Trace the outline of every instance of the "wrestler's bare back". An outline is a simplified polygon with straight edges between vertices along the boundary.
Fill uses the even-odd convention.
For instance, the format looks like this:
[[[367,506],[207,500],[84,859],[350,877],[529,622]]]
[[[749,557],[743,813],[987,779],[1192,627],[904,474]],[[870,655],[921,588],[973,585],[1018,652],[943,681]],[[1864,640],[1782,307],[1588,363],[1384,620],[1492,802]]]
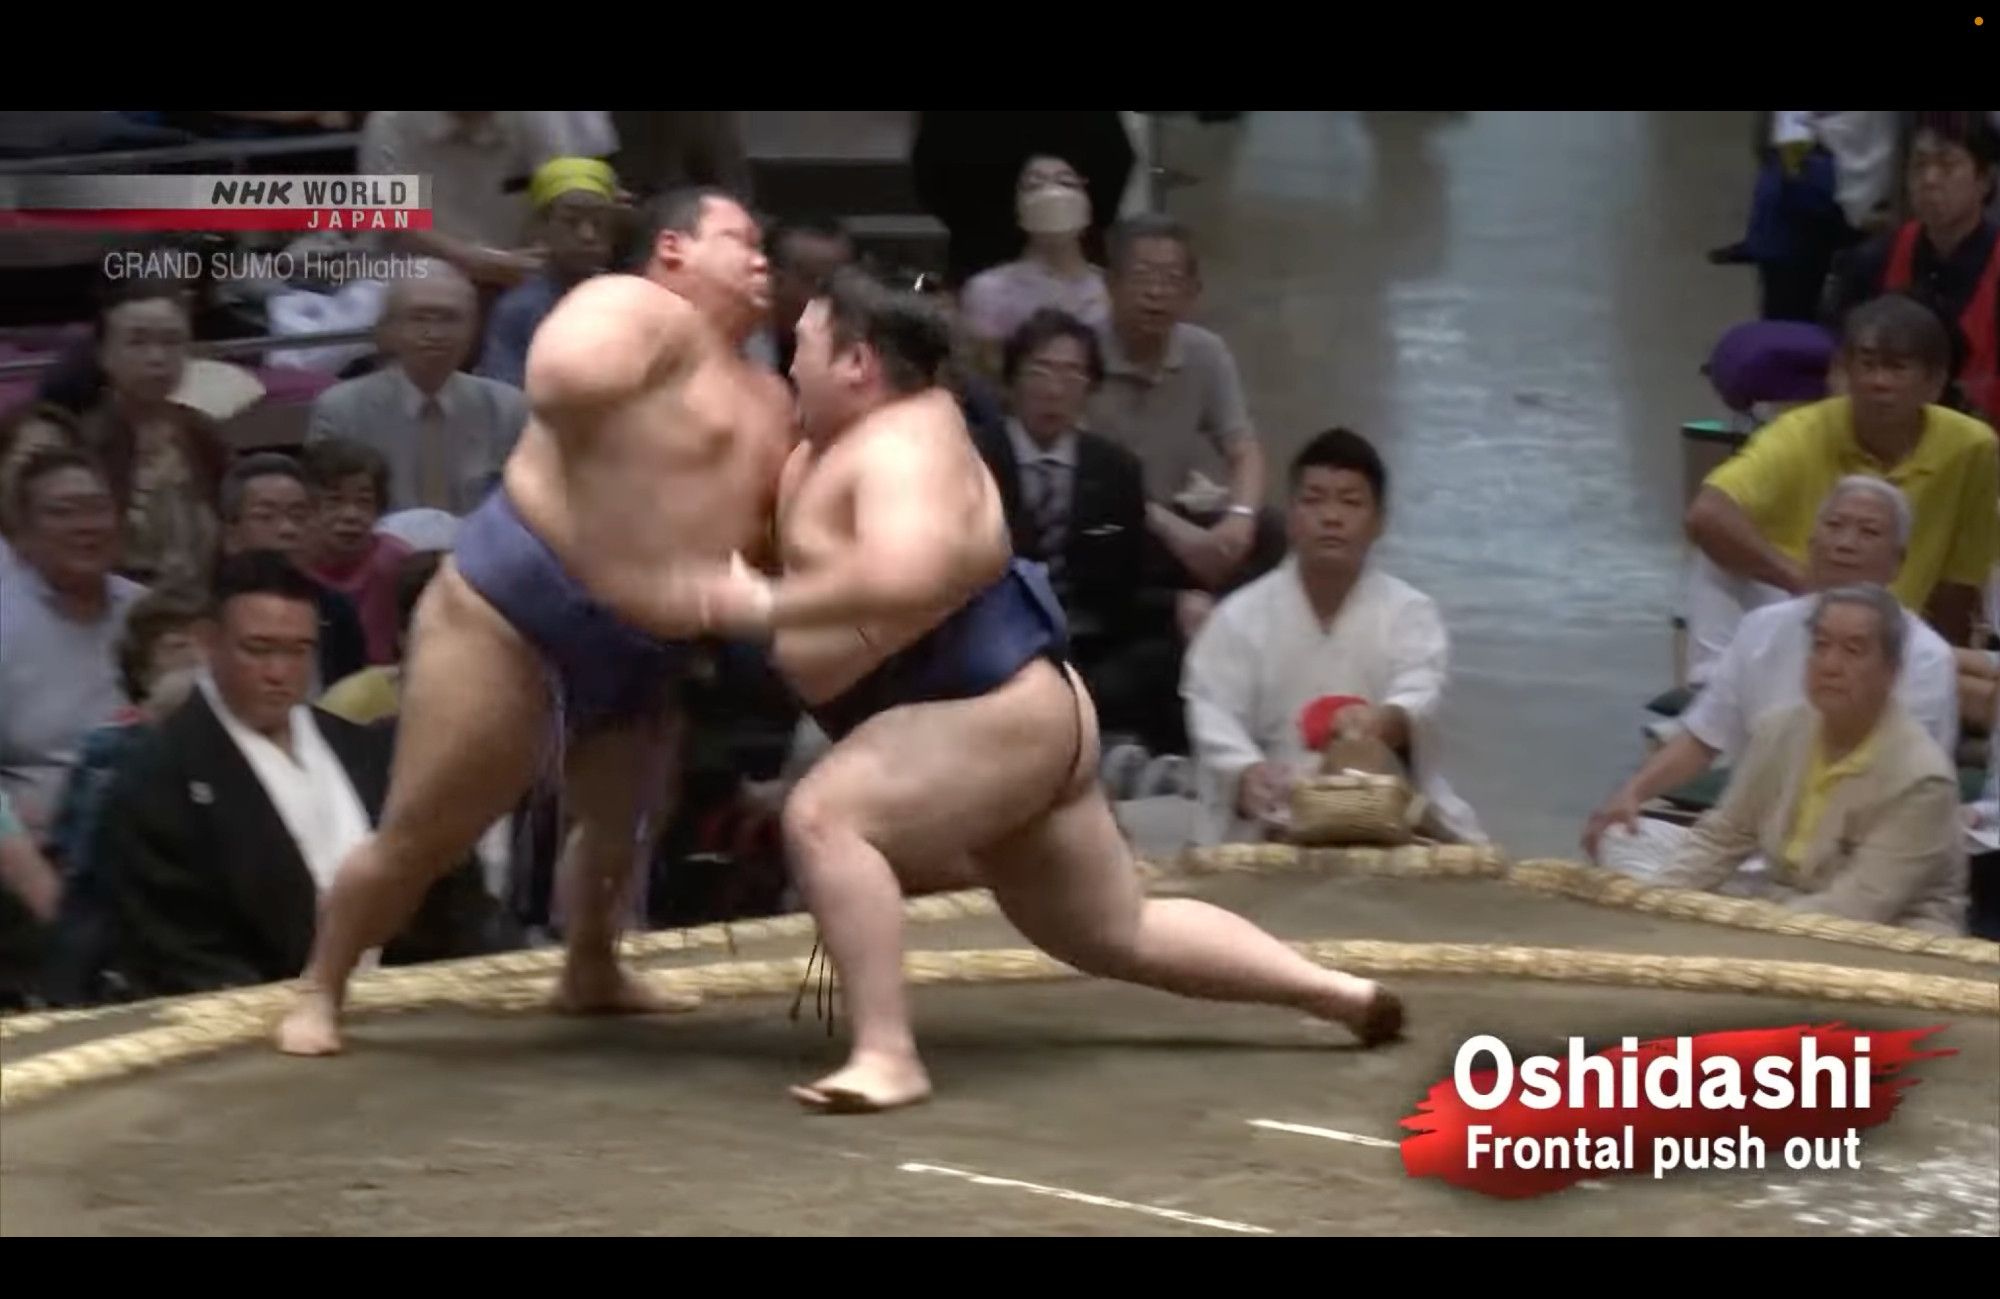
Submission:
[[[660,575],[692,562],[714,564],[736,551],[754,559],[767,553],[778,478],[795,438],[791,390],[775,375],[749,364],[684,298],[640,276],[603,276],[568,293],[538,330],[527,360],[526,388],[532,416],[504,470],[506,487],[522,517],[592,594],[636,624],[663,635],[692,634],[699,630],[696,610],[667,607]]]
[[[946,390],[934,389],[887,405],[856,422],[828,444],[799,443],[784,466],[777,505],[777,541],[788,581],[850,563],[897,565],[914,551],[951,572],[937,599],[919,611],[854,627],[787,629],[774,638],[771,658],[793,688],[809,705],[832,699],[948,617],[966,598],[999,576],[1011,555],[1011,543],[998,490],[970,438],[955,398]]]

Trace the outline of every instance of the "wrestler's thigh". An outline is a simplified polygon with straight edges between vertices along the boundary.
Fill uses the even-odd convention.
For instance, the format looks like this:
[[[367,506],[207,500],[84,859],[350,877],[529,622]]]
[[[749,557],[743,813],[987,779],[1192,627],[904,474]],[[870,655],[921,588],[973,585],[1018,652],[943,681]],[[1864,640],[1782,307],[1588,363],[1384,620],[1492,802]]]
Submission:
[[[1004,838],[1061,794],[1077,744],[1075,699],[1053,672],[1042,668],[979,698],[899,706],[870,719],[824,753],[793,789],[784,812],[788,832],[810,836],[819,827],[833,827],[860,834],[893,862],[935,862]]]
[[[531,784],[545,749],[550,716],[546,681],[538,656],[511,626],[446,563],[427,588],[415,612],[403,676],[396,749],[381,832],[432,850],[461,854],[497,820],[509,814]]]
[[[682,737],[681,713],[677,707],[663,706],[659,710],[617,721],[574,738],[567,748],[564,770],[564,799],[569,812],[590,836],[615,843],[622,851],[631,844],[634,826],[642,810],[652,815],[646,830],[656,840],[677,799]]]
[[[1093,951],[1130,946],[1145,895],[1134,856],[1098,783],[1091,781],[1056,808],[975,855],[976,864],[1007,918],[1031,941],[1060,960],[1087,960]]]

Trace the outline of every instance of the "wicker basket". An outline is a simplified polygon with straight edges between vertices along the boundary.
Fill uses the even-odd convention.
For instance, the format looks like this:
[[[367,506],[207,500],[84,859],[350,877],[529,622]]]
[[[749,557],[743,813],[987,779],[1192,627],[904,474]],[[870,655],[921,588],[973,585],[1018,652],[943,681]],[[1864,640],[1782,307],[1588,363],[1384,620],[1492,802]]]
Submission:
[[[1292,786],[1287,838],[1296,844],[1316,846],[1357,845],[1396,845],[1410,842],[1425,812],[1425,801],[1417,795],[1393,751],[1374,739],[1334,737],[1322,749],[1321,770]]]
[[[1359,772],[1311,775],[1292,788],[1288,839],[1296,844],[1312,846],[1361,845],[1397,845],[1409,842],[1422,815],[1422,801],[1401,776]]]

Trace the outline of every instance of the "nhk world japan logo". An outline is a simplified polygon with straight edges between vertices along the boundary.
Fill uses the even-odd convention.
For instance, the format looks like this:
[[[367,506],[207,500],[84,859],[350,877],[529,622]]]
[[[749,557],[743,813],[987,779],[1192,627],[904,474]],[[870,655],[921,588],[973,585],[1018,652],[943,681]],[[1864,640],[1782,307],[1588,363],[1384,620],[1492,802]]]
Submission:
[[[432,224],[429,177],[413,175],[293,176],[231,175],[28,175],[0,178],[0,228],[19,230],[197,231],[381,231],[430,229]]]

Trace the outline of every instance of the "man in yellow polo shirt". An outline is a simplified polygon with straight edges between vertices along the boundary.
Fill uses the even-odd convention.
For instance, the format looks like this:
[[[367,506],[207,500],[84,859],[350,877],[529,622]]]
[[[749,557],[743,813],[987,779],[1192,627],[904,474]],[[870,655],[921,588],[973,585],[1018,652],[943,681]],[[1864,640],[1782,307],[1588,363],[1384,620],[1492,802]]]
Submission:
[[[2000,442],[1989,425],[1938,405],[1947,382],[1950,348],[1944,325],[1927,307],[1903,295],[1884,295],[1849,315],[1839,361],[1848,393],[1789,412],[1761,430],[1737,455],[1711,473],[1686,514],[1686,534],[1748,607],[1805,591],[1804,558],[1818,508],[1833,485],[1848,474],[1871,474],[1897,485],[1909,500],[1914,520],[1905,562],[1892,589],[1907,607],[1923,612],[1952,645],[1967,644],[1986,581],[2000,553]]]

